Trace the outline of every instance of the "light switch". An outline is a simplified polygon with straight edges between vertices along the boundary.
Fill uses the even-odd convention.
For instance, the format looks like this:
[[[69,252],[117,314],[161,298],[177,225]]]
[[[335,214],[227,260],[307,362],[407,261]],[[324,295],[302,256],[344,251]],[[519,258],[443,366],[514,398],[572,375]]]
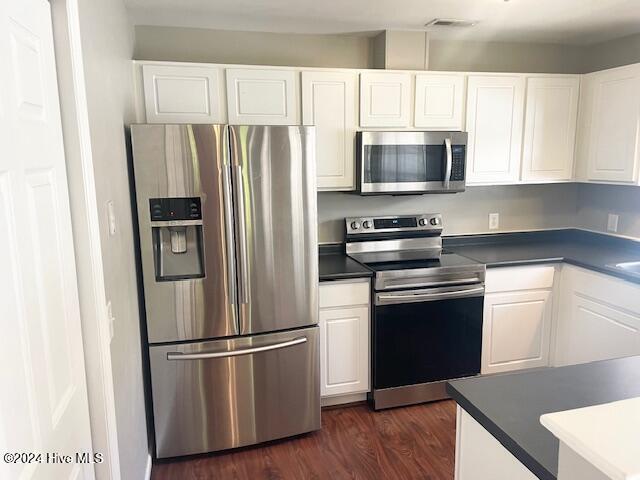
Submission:
[[[489,216],[489,229],[491,230],[495,230],[499,228],[499,213],[490,213]]]
[[[112,236],[117,232],[116,225],[115,209],[114,206],[113,201],[108,201],[107,204],[108,223],[109,235]]]
[[[611,213],[608,214],[607,231],[612,232],[617,232],[618,228],[619,215]]]

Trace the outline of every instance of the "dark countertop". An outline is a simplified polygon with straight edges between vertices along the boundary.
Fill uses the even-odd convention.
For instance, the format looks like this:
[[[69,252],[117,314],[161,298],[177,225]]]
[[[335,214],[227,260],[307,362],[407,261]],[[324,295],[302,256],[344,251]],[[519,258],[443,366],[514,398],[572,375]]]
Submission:
[[[563,262],[615,276],[640,284],[640,276],[616,268],[611,265],[618,263],[632,261],[640,261],[640,243],[622,238],[580,230],[566,229],[534,232],[444,237],[444,245],[446,249],[492,267],[524,265],[555,262]]]
[[[636,283],[640,283],[640,276],[612,267],[617,263],[633,261],[640,261],[640,242],[604,234],[575,229],[564,229],[516,233],[505,233],[443,237],[444,249],[456,253],[492,267],[511,266],[559,262],[564,262],[624,279]],[[368,277],[373,275],[372,271],[358,262],[346,256],[343,245],[339,244],[320,245],[319,266],[320,281]]]
[[[571,366],[543,369],[520,373],[503,374],[452,381],[447,384],[447,391],[456,402],[487,430],[510,452],[540,479],[556,479],[558,468],[558,454],[559,442],[553,434],[540,424],[539,417],[544,414],[607,403],[640,396],[640,356]]]
[[[343,251],[341,245],[320,245],[319,264],[319,277],[320,281],[325,281],[367,277],[371,277],[374,273],[363,265],[347,256]]]

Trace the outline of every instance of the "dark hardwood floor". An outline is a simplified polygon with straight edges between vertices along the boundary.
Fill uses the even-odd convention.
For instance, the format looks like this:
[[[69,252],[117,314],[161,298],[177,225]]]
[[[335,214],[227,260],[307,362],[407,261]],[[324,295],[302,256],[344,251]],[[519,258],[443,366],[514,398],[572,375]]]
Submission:
[[[453,480],[455,440],[455,404],[452,400],[375,412],[363,404],[341,408],[322,410],[322,430],[292,439],[275,442],[266,445],[168,463],[159,463],[153,466],[152,480],[230,479],[247,480],[267,479],[271,480],[342,479],[398,479]]]

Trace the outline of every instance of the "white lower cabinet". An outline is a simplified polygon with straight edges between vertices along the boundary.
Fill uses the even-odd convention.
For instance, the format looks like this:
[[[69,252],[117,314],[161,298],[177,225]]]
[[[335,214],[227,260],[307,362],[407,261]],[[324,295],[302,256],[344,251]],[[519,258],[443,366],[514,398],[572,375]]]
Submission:
[[[640,355],[640,286],[612,277],[571,266],[564,266],[560,286],[554,365],[559,366],[576,364],[635,355]]]
[[[360,393],[364,394],[370,390],[370,333],[369,280],[361,281],[349,281],[325,282],[320,285],[320,313],[319,317],[320,333],[321,383],[321,397],[347,396]]]
[[[552,292],[554,273],[554,266],[535,266],[531,267],[496,268],[487,270],[486,289],[483,322],[483,339],[481,373],[486,374],[529,368],[547,366],[549,362],[550,343],[552,322]]]

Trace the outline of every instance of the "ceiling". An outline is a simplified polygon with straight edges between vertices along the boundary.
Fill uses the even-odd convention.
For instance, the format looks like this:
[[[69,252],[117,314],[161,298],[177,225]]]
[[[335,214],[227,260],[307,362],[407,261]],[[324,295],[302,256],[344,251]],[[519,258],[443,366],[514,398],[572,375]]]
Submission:
[[[293,33],[346,33],[379,31],[385,29],[423,29],[423,25],[434,18],[452,18],[479,21],[476,26],[468,28],[451,28],[437,27],[431,30],[435,38],[556,43],[584,45],[600,42],[640,32],[640,0],[356,0],[125,0],[135,25],[157,25]]]

